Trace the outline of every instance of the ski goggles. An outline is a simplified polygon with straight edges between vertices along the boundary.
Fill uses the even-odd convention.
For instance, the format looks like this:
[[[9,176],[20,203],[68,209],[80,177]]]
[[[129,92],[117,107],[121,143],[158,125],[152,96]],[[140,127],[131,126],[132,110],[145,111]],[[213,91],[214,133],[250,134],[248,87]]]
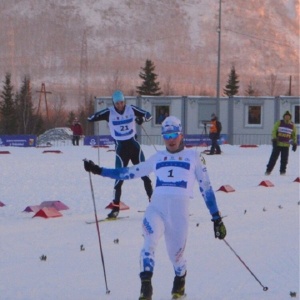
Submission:
[[[163,139],[166,140],[175,139],[179,136],[180,132],[171,132],[173,133],[168,133],[162,134]]]

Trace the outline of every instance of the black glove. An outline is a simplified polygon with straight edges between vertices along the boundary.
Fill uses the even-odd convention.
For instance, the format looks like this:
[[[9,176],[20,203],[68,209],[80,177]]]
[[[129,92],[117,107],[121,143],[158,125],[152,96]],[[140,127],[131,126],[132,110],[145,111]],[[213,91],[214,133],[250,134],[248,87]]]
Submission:
[[[293,150],[295,152],[297,149],[297,144],[293,144],[292,148],[292,152]]]
[[[142,125],[144,121],[144,118],[140,116],[139,116],[135,118],[135,121],[138,125]]]
[[[84,169],[88,172],[93,172],[91,173],[100,175],[102,172],[102,168],[97,165],[95,165],[93,161],[89,160],[86,160],[85,158],[84,163]]]
[[[212,214],[213,218],[212,220],[214,224],[214,230],[215,238],[224,239],[226,236],[226,228],[222,220],[221,216],[219,212]]]
[[[272,144],[273,148],[276,148],[277,146],[277,139],[272,139]]]

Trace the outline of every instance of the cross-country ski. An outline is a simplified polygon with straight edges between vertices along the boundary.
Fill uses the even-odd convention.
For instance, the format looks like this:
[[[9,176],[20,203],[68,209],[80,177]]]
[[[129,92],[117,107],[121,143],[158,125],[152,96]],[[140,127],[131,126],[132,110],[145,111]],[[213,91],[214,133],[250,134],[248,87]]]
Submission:
[[[129,218],[129,216],[120,216],[119,218],[119,216],[115,218],[108,218],[98,219],[97,221],[98,223],[103,222],[109,222],[118,221],[124,219]],[[89,224],[94,224],[97,222],[94,220],[92,221],[87,221],[84,223]]]

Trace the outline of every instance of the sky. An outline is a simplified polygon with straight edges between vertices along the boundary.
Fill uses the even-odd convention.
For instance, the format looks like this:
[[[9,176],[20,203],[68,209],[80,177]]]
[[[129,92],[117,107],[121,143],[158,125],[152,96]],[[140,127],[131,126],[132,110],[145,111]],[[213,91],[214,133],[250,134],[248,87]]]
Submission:
[[[123,186],[122,201],[131,208],[120,212],[120,216],[129,217],[115,221],[99,223],[100,235],[107,287],[105,281],[96,224],[85,224],[95,219],[92,191],[89,176],[83,167],[83,159],[87,158],[106,167],[114,167],[115,153],[112,148],[94,148],[87,146],[62,146],[45,148],[0,147],[0,153],[7,150],[10,154],[0,154],[0,201],[6,206],[0,207],[0,300],[99,300],[131,300],[138,299],[140,290],[139,267],[139,255],[143,242],[141,226],[144,211],[147,206],[147,198],[140,178],[125,182]],[[272,300],[299,299],[299,182],[295,181],[299,176],[299,148],[296,153],[291,151],[286,176],[279,176],[279,160],[270,176],[263,175],[271,152],[271,146],[267,145],[251,148],[223,145],[221,155],[209,156],[204,154],[211,181],[227,231],[226,242],[214,238],[213,224],[197,186],[194,187],[194,198],[190,200],[189,234],[185,253],[188,265],[186,285],[187,300]],[[152,281],[153,287],[153,300],[170,300],[174,274],[162,237],[156,251],[156,265]],[[92,174],[91,181],[95,199],[97,218],[104,218],[109,211],[105,208],[113,198],[113,180]],[[27,207],[37,205],[44,201],[60,201],[70,209],[60,211],[61,217],[52,218],[34,217],[35,212],[23,212]],[[146,158],[165,147],[142,145]],[[233,192],[221,191],[225,187],[232,187]],[[207,148],[193,148],[200,153]],[[291,298],[290,292],[296,293],[296,298]],[[44,254],[47,260],[40,260]],[[262,287],[269,287],[265,292]],[[264,186],[271,183],[275,186]]]

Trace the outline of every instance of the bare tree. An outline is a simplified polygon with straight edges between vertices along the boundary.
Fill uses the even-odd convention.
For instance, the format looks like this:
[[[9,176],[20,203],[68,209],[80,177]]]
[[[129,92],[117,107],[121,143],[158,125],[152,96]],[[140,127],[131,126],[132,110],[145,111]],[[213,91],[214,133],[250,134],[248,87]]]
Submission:
[[[171,76],[168,76],[166,79],[166,80],[163,86],[163,94],[167,96],[172,95],[174,95],[174,89],[171,83]]]
[[[119,89],[120,90],[124,89],[123,88],[123,84],[124,85],[121,79],[120,80],[119,70],[117,70],[113,75],[112,79],[110,80],[108,80],[108,85],[106,85],[110,88],[108,88],[110,96],[115,90]]]
[[[283,94],[283,86],[282,82],[278,80],[278,78],[276,74],[271,73],[266,79],[267,93],[270,96],[274,96],[278,95]]]
[[[204,96],[212,96],[212,95],[207,89],[202,87],[201,89],[200,87],[199,94],[199,95]]]
[[[252,80],[250,80],[249,85],[248,84],[246,91],[245,89],[245,94],[248,96],[256,96],[256,91]]]
[[[66,99],[65,95],[61,93],[53,95],[53,101],[52,99],[53,104],[50,108],[50,118],[49,123],[51,123],[51,127],[55,127],[66,126],[66,119],[67,113],[65,107],[67,102]]]
[[[277,77],[278,76],[272,73],[266,80],[267,89],[269,93],[267,93],[271,96],[273,96],[275,93]]]
[[[128,92],[129,97],[130,96],[132,96],[136,95],[135,89],[134,88],[130,88]]]

